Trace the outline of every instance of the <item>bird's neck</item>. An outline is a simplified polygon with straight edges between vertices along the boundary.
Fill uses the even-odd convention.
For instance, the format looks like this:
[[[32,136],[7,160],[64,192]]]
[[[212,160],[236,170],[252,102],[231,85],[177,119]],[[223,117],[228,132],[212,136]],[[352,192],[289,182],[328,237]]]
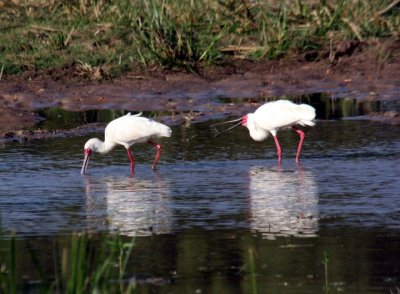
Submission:
[[[248,114],[247,117],[247,121],[246,126],[248,129],[251,137],[256,141],[262,141],[268,137],[268,132],[259,126],[258,125],[255,121],[254,118],[254,114]]]
[[[106,140],[103,142],[99,140],[99,142],[96,147],[96,151],[101,154],[104,154],[109,152],[115,148],[116,144]]]

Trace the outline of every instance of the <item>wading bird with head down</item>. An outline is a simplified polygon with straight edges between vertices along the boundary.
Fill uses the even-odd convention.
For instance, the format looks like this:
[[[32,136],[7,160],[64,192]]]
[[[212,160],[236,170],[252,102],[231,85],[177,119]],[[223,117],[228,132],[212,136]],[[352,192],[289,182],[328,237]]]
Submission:
[[[86,174],[90,157],[93,152],[97,152],[104,155],[114,149],[117,145],[121,145],[126,148],[130,163],[131,175],[134,175],[135,162],[130,149],[134,144],[142,143],[146,142],[158,148],[152,168],[155,169],[162,150],[161,145],[151,141],[155,138],[166,137],[170,137],[172,132],[168,126],[147,118],[141,117],[141,113],[134,115],[129,113],[124,116],[118,118],[112,121],[106,126],[104,142],[96,138],[89,139],[84,146],[84,155],[85,155],[81,171],[82,175]]]
[[[268,102],[257,108],[254,113],[249,113],[238,119],[233,120],[212,125],[212,127],[221,124],[237,122],[235,125],[223,131],[219,132],[216,136],[226,132],[240,125],[247,127],[250,135],[255,141],[262,141],[266,139],[270,133],[273,136],[277,150],[278,162],[281,163],[281,156],[282,152],[277,135],[278,130],[286,128],[291,128],[299,134],[300,138],[295,159],[298,164],[300,161],[300,155],[305,135],[303,131],[295,126],[314,126],[315,124],[314,120],[316,115],[315,110],[312,106],[305,104],[296,104],[287,100],[276,100],[278,101]]]

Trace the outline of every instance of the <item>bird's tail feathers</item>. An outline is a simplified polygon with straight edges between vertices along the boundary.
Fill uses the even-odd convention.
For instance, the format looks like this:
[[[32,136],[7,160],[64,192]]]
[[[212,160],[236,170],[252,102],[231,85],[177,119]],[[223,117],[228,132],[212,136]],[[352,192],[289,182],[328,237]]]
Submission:
[[[299,123],[303,125],[314,126],[315,124],[314,120],[316,116],[315,108],[309,105],[305,104],[300,104],[298,108],[298,110],[301,114],[301,119]]]
[[[142,115],[142,112],[140,112],[136,114],[132,115],[130,112],[125,115],[131,116],[138,117]]]
[[[170,137],[172,132],[170,128],[164,124],[153,121],[152,121],[154,129],[155,130],[158,132],[159,136],[166,137]]]
[[[301,120],[299,123],[299,124],[305,126],[303,125],[311,126],[315,126],[315,121],[311,120],[313,121],[309,120]]]

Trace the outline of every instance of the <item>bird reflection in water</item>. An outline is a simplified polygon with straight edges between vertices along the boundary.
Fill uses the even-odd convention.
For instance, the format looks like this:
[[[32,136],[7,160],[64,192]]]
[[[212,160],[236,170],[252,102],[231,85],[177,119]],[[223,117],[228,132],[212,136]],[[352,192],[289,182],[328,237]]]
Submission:
[[[170,208],[170,198],[168,185],[159,178],[157,180],[151,179],[141,179],[129,177],[108,177],[94,180],[89,176],[85,176],[85,181],[87,201],[87,210],[90,226],[96,230],[105,222],[108,230],[126,236],[146,236],[154,234],[165,234],[172,232],[172,212]],[[106,193],[104,197],[104,190]]]
[[[249,183],[251,222],[251,229],[260,233],[266,238],[273,239],[279,236],[312,237],[316,236],[318,229],[318,219],[319,219],[317,186],[313,174],[309,171],[304,170],[300,167],[296,170],[285,170],[281,168],[251,167],[249,170]]]

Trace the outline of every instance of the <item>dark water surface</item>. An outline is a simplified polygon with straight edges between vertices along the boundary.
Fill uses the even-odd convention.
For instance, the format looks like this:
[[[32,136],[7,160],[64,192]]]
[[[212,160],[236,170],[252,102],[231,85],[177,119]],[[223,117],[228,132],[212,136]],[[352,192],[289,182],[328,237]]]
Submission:
[[[294,163],[298,137],[291,130],[278,132],[283,150],[283,165],[278,166],[272,137],[261,143],[251,140],[246,129],[240,128],[214,139],[208,123],[196,124],[189,127],[175,127],[171,138],[158,140],[164,147],[157,174],[150,169],[156,151],[149,144],[135,146],[136,163],[136,177],[129,177],[129,161],[122,146],[105,156],[94,154],[89,165],[89,175],[82,177],[79,173],[83,155],[83,145],[87,138],[54,139],[4,145],[0,149],[0,207],[2,236],[6,239],[14,232],[20,249],[28,241],[34,244],[39,255],[45,255],[52,241],[82,230],[93,232],[115,232],[127,237],[137,236],[129,271],[143,278],[137,292],[184,293],[320,293],[326,292],[363,293],[390,293],[400,286],[400,167],[400,127],[362,120],[322,120],[313,128],[307,128],[301,166]],[[32,267],[25,263],[26,276],[34,275]],[[323,265],[324,256],[328,257],[328,276]],[[254,258],[254,269],[250,271],[250,258]]]

